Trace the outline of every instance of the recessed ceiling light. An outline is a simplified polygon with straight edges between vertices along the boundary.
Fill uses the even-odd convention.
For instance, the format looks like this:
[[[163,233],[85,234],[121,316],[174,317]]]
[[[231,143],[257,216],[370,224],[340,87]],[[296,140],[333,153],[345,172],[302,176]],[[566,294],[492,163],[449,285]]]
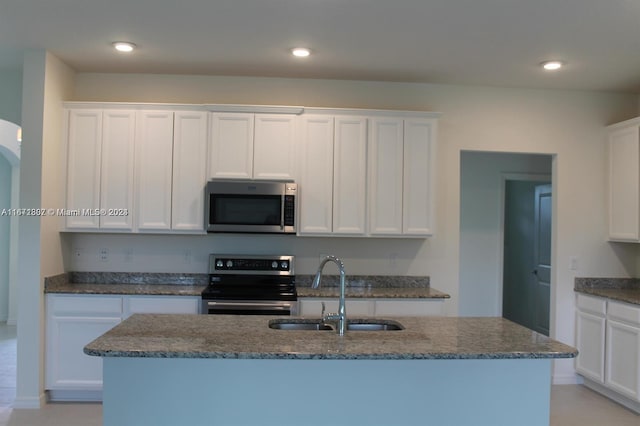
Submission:
[[[126,42],[118,41],[120,42],[114,42],[112,43],[114,47],[114,48],[120,52],[124,52],[126,53],[131,52],[135,49],[136,45],[134,43]]]
[[[560,61],[554,60],[550,61],[546,61],[542,63],[541,64],[541,65],[545,70],[550,71],[554,71],[559,69],[563,67],[564,63]]]
[[[297,48],[293,48],[291,51],[292,54],[297,57],[308,57],[310,54],[311,53],[309,49],[307,48],[303,48],[299,47]]]

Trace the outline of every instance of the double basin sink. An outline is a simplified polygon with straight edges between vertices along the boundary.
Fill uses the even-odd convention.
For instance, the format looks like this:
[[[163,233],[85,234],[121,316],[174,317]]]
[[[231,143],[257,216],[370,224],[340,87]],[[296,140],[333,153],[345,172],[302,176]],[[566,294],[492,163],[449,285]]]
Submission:
[[[296,318],[292,319],[278,319],[270,320],[268,324],[269,328],[280,330],[299,330],[322,331],[335,331],[335,329],[330,323],[325,323],[319,319],[313,319]],[[391,320],[381,319],[347,319],[347,331],[397,331],[405,329],[399,322]]]

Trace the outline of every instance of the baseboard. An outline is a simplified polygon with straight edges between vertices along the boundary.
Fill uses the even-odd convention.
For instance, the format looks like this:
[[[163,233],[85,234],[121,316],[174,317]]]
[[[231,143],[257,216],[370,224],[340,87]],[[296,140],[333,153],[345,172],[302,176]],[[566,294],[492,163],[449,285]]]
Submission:
[[[102,391],[85,391],[63,390],[48,390],[48,400],[54,402],[102,402]]]
[[[589,388],[605,396],[623,406],[639,414],[640,414],[640,403],[630,399],[613,391],[609,389],[603,385],[585,378],[584,381],[584,385]]]
[[[43,407],[46,402],[46,397],[43,392],[39,397],[24,397],[16,396],[16,397],[12,405],[13,409],[39,409]]]
[[[582,378],[576,374],[571,374],[567,375],[552,375],[552,384],[557,385],[571,385],[582,384]]]

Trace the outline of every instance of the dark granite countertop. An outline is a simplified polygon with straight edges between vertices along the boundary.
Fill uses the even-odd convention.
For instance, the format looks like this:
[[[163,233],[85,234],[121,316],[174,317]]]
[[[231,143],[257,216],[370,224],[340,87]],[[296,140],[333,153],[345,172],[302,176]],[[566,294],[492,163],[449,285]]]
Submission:
[[[208,274],[133,273],[87,272],[69,272],[71,273],[45,278],[45,293],[94,294],[150,295],[200,296],[208,281]],[[386,276],[352,276],[347,278],[347,298],[397,298],[448,299],[449,295],[430,287],[428,277]],[[313,275],[296,275],[298,297],[303,298],[307,297],[330,298],[339,297],[338,277],[330,275],[323,276],[322,285],[317,289],[310,288]]]
[[[299,331],[270,329],[267,324],[275,317],[267,316],[183,315],[171,314],[135,314],[86,346],[84,352],[89,355],[107,357],[200,358],[257,359],[507,359],[571,358],[577,355],[576,349],[502,318],[414,317],[392,318],[405,326],[403,331],[349,331],[342,337],[331,331]]]
[[[632,304],[640,305],[640,279],[630,278],[575,278],[574,285],[574,291],[585,294],[607,298],[613,300],[620,301]]]

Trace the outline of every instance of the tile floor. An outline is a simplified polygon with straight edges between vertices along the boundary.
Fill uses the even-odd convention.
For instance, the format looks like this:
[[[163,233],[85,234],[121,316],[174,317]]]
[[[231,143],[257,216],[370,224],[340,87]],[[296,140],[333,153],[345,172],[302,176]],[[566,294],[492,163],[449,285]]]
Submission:
[[[48,404],[40,410],[12,410],[11,405],[15,396],[16,346],[15,327],[0,324],[0,426],[102,426],[102,405],[94,403],[56,403]],[[640,416],[582,386],[576,385],[552,386],[551,399],[551,413],[550,426],[640,426]]]

